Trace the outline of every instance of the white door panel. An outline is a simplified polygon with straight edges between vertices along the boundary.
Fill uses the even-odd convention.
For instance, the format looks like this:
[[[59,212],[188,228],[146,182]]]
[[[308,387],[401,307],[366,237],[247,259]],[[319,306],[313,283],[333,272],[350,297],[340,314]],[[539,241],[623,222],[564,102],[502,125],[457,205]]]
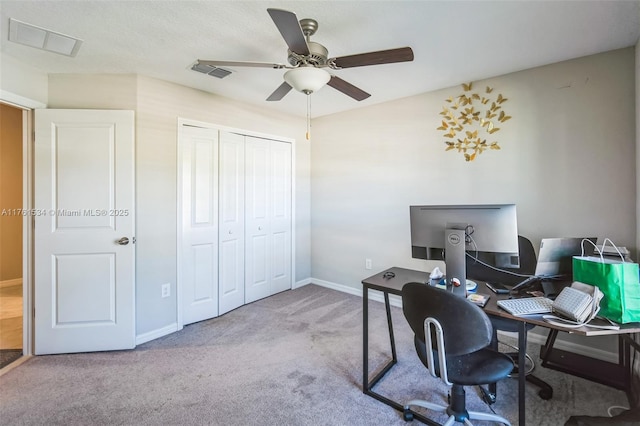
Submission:
[[[93,324],[116,325],[116,306],[115,301],[116,291],[115,254],[97,254],[80,254],[58,255],[54,256],[53,275],[53,301],[55,315],[54,322],[59,327],[79,325],[84,322]],[[91,282],[91,286],[86,286],[87,282]],[[92,299],[92,303],[85,302]]]
[[[291,159],[292,155],[291,144],[274,141],[270,142],[271,153],[271,191],[272,195],[271,206],[271,231],[272,235],[271,250],[271,269],[272,293],[283,291],[291,288],[292,284],[291,268],[292,248],[292,170]]]
[[[100,110],[36,110],[34,155],[35,185],[34,196],[35,214],[35,354],[41,354],[127,349],[135,347],[134,248],[134,116],[132,111]],[[124,237],[130,242],[121,246],[117,241]]]
[[[246,300],[250,302],[273,294],[291,288],[291,235],[292,218],[291,211],[291,170],[291,144],[263,139],[247,137],[246,150],[246,174],[247,178],[246,191],[246,233],[247,237],[246,282]]]
[[[181,305],[183,309],[183,324],[188,324],[218,316],[218,182],[217,178],[218,148],[218,135],[216,130],[182,126],[181,130],[181,166],[182,188],[181,212],[182,226],[182,249],[180,254]]]
[[[269,296],[271,292],[269,277],[270,273],[269,269],[270,263],[266,257],[269,252],[270,240],[269,216],[270,190],[270,156],[269,141],[252,137],[246,137],[245,151],[246,193],[245,229],[246,239],[245,280],[246,302],[251,302]]]
[[[244,197],[245,168],[244,163],[244,136],[225,132],[220,133],[220,160],[219,164],[220,194],[220,222],[219,245],[220,249],[219,262],[219,313],[223,314],[242,305],[245,301],[244,246],[244,212],[245,208]]]

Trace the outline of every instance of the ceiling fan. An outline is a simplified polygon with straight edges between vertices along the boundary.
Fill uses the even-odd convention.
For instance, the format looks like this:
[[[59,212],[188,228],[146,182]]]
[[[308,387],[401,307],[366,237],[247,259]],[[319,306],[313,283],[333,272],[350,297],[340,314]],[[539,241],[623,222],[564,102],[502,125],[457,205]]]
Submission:
[[[318,22],[310,18],[299,20],[295,13],[285,10],[269,8],[268,12],[288,46],[288,65],[284,64],[261,62],[238,62],[232,61],[198,60],[197,64],[202,66],[221,67],[231,67],[235,66],[256,67],[279,69],[289,69],[284,75],[284,82],[268,97],[266,101],[279,101],[293,88],[308,95],[318,90],[326,84],[358,101],[368,98],[370,94],[338,77],[329,73],[325,68],[336,70],[347,68],[410,61],[414,59],[413,52],[410,47],[397,48],[332,58],[328,58],[328,50],[321,44],[310,41],[310,37],[318,30]]]

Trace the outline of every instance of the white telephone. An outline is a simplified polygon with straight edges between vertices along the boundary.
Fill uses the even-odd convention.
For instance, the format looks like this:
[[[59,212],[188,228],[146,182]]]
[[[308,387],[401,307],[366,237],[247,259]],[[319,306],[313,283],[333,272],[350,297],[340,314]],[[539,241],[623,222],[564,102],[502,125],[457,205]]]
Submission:
[[[604,295],[597,287],[578,282],[574,282],[571,287],[564,288],[554,301],[552,305],[553,312],[579,323],[584,323],[588,322],[596,316],[600,308],[599,305],[600,301]]]
[[[604,295],[598,287],[575,281],[570,287],[564,288],[552,304],[552,312],[560,316],[548,315],[542,317],[548,322],[565,327],[579,327],[591,321],[598,314],[600,307],[599,305]]]

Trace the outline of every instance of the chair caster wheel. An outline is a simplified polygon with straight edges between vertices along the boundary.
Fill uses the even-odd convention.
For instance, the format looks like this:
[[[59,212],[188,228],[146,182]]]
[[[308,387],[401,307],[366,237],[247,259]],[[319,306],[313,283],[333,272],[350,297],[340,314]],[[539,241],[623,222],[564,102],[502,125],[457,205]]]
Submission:
[[[405,408],[403,412],[403,419],[408,422],[412,421],[414,417],[413,413],[407,408]]]
[[[538,394],[540,398],[544,400],[548,400],[552,398],[553,392],[551,389],[541,389]]]

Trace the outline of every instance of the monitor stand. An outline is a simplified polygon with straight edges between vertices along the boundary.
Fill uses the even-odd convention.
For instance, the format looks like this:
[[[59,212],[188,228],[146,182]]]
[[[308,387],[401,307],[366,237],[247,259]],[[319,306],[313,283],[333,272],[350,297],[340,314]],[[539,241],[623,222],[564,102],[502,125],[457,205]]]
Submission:
[[[455,294],[464,297],[466,296],[466,256],[465,231],[466,225],[462,225],[462,229],[455,229],[459,227],[448,224],[445,230],[445,254],[446,276],[447,290],[451,291]],[[459,287],[451,286],[452,278],[457,278],[461,284]]]

